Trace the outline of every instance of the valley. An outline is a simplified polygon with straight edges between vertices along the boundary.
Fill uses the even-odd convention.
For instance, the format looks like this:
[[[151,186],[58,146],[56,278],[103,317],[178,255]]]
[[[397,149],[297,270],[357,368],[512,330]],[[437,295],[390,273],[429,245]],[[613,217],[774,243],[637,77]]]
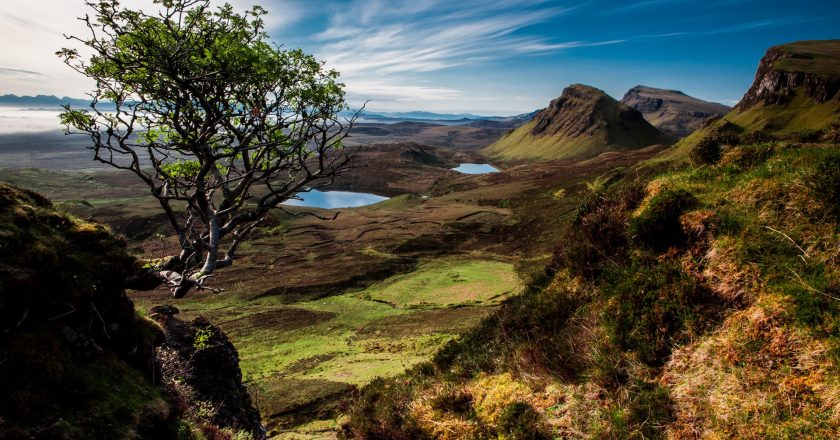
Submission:
[[[271,434],[291,438],[323,435],[339,428],[339,404],[355,386],[362,386],[376,377],[390,377],[431,358],[436,351],[492,314],[504,300],[519,293],[550,259],[564,220],[593,183],[619,175],[637,162],[654,156],[662,147],[603,155],[590,161],[560,161],[537,164],[503,165],[500,172],[472,175],[451,171],[461,161],[486,162],[480,154],[413,144],[377,144],[362,151],[364,167],[329,188],[372,192],[392,197],[380,203],[350,209],[328,210],[288,206],[242,246],[237,264],[216,274],[212,284],[224,292],[196,291],[184,300],[171,301],[167,289],[129,294],[142,314],[162,302],[177,306],[183,320],[202,315],[225,331],[240,353],[243,377],[253,394]],[[129,175],[98,171],[75,172],[21,169],[0,171],[0,178],[41,191],[60,206],[82,217],[102,220],[128,239],[129,249],[140,258],[160,258],[178,249],[153,201]],[[339,213],[332,221],[300,213],[311,211],[324,218]]]
[[[196,56],[157,60],[144,49],[171,41],[132,35],[110,48],[128,51],[84,72],[142,85],[97,92],[130,112],[66,112],[62,118],[86,136],[63,135],[53,122],[56,97],[0,95],[0,159],[0,393],[0,439],[157,438],[170,440],[463,439],[538,440],[558,438],[833,438],[840,425],[840,40],[802,41],[768,48],[743,99],[731,107],[666,88],[634,85],[619,100],[594,85],[570,83],[540,110],[508,117],[419,111],[370,112],[348,127],[351,111],[337,73],[303,52],[264,45],[260,7],[239,17],[232,6],[209,14],[195,1],[166,8],[198,8],[185,18],[206,23],[185,33],[223,29],[231,40],[203,39]],[[572,50],[629,43],[621,41],[555,43],[523,40],[523,51]],[[169,16],[151,17],[139,12],[102,20],[103,26],[144,16],[163,35],[182,26]],[[122,71],[128,54],[158,78],[151,86]],[[412,92],[462,99],[456,90],[427,88],[421,80]],[[121,156],[123,168],[92,162],[92,145],[109,160]],[[207,74],[182,79],[178,61]],[[134,93],[164,94],[164,98],[123,99]],[[218,73],[239,62],[245,67],[227,77]],[[69,65],[79,54],[62,52]],[[145,111],[155,117],[129,117]]]

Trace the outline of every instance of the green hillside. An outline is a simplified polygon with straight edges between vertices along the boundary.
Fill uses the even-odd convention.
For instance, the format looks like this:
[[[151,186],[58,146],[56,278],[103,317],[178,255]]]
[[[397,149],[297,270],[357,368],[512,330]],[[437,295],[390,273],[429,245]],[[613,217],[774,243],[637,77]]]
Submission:
[[[690,150],[703,139],[716,136],[723,130],[743,135],[757,134],[761,136],[772,136],[781,138],[810,140],[818,138],[840,121],[840,40],[797,42],[774,47],[768,50],[760,65],[753,85],[736,108],[717,121],[683,139],[670,149],[663,152],[655,161],[687,161]]]
[[[640,148],[656,144],[670,144],[671,139],[649,124],[638,111],[613,99],[601,90],[585,85],[575,84],[565,89],[563,94],[537,115],[534,120],[512,131],[484,150],[484,153],[501,160],[522,159],[533,159],[546,160],[590,158],[606,152]]]
[[[544,277],[531,285],[523,295],[506,301],[500,310],[462,340],[450,343],[431,363],[422,364],[400,378],[376,381],[362,390],[351,407],[344,434],[347,438],[519,438],[687,438],[699,433],[710,438],[832,438],[840,428],[840,276],[837,244],[840,239],[840,145],[774,141],[741,145],[728,150],[718,164],[665,173],[645,182],[627,180],[591,194],[566,221],[566,232]]]

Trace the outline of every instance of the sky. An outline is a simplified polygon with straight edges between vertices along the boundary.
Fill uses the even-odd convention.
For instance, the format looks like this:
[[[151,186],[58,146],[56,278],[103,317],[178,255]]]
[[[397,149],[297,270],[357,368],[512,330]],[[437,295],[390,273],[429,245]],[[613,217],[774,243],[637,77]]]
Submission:
[[[409,111],[414,110],[491,115],[509,115],[528,112],[544,107],[569,84],[582,83],[597,87],[618,99],[632,86],[642,85],[679,90],[702,99],[732,105],[740,99],[753,80],[757,64],[768,47],[798,40],[840,38],[840,1],[666,0],[597,1],[581,0],[231,0],[240,11],[257,2],[270,12],[265,22],[272,41],[286,48],[301,48],[340,72],[352,106],[371,99],[367,107],[370,111]],[[62,34],[84,35],[84,28],[76,19],[87,11],[84,0],[0,0],[0,94],[51,94],[82,98],[92,84],[62,63],[53,52],[68,45]],[[132,8],[153,8],[151,0],[122,0],[122,6]]]

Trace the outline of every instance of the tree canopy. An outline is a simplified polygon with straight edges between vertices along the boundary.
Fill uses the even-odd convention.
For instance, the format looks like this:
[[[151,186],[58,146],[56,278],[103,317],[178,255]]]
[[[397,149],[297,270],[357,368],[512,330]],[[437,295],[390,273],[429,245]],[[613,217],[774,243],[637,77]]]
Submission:
[[[355,152],[341,144],[359,113],[345,119],[340,115],[348,109],[338,73],[301,50],[286,50],[270,43],[263,27],[264,9],[258,6],[238,14],[229,3],[213,9],[207,0],[154,0],[159,9],[153,13],[123,8],[117,0],[86,1],[93,14],[81,18],[89,31],[86,36],[67,36],[68,40],[81,44],[83,48],[65,48],[56,53],[72,68],[95,81],[90,108],[78,109],[67,106],[61,116],[68,133],[88,135],[95,160],[133,173],[149,187],[178,236],[182,251],[154,269],[159,279],[168,283],[174,296],[181,297],[194,287],[201,288],[215,269],[232,264],[238,244],[269,215],[270,211],[299,192],[331,184],[335,177],[351,169]]]

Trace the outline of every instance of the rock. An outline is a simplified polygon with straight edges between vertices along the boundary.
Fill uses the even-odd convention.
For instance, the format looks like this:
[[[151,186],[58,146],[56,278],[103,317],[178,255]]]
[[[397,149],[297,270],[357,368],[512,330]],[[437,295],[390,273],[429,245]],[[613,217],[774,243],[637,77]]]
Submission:
[[[160,362],[177,363],[185,383],[189,386],[191,394],[189,404],[195,405],[199,402],[207,402],[216,411],[210,418],[211,422],[220,427],[227,427],[250,432],[256,439],[265,438],[265,432],[261,424],[260,414],[254,406],[251,397],[242,382],[242,378],[237,350],[222,331],[205,318],[199,317],[188,323],[173,316],[179,312],[177,308],[170,306],[158,306],[151,310],[152,316],[163,328],[166,341],[158,352]],[[164,376],[168,367],[163,364]],[[173,352],[178,359],[170,358]]]
[[[632,88],[626,93],[621,102],[638,110],[647,121],[665,133],[678,138],[685,137],[703,126],[711,118],[719,118],[729,112],[731,108],[721,104],[704,101],[687,95],[679,91],[654,88],[640,85]]]
[[[753,84],[735,108],[740,112],[758,105],[784,104],[790,101],[799,90],[804,90],[805,94],[817,103],[823,103],[833,99],[839,99],[840,83],[840,40],[828,40],[826,41],[803,41],[770,48],[760,62]]]

